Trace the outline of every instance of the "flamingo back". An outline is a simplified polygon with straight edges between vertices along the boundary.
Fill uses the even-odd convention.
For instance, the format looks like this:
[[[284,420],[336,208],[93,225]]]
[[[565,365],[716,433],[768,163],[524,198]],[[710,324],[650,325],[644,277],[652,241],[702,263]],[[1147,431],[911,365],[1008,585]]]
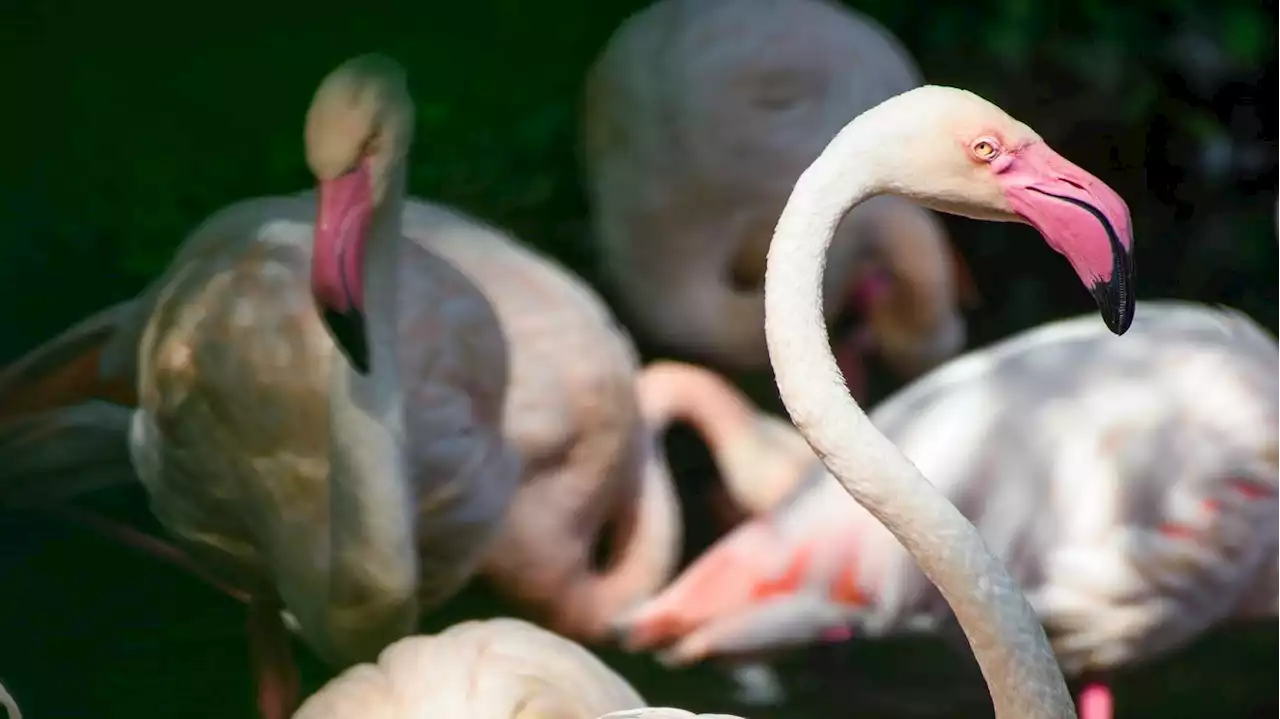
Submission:
[[[1238,613],[1262,577],[1275,575],[1277,521],[1278,354],[1275,341],[1247,317],[1233,311],[1177,302],[1146,302],[1130,333],[1118,340],[1083,317],[1028,332],[951,363],[892,398],[871,415],[875,422],[965,514],[1028,590],[1067,670],[1101,669],[1176,647],[1215,623]],[[917,572],[907,570],[895,573],[892,603],[901,610],[937,615],[946,611],[941,598]]]
[[[1025,589],[1051,634],[1065,670],[1099,670],[1173,649],[1225,618],[1276,614],[1278,359],[1276,340],[1235,311],[1186,303],[1146,301],[1129,333],[1117,339],[1092,316],[1052,323],[951,361],[890,398],[870,414],[873,421],[971,521]],[[627,627],[631,643],[644,647],[673,643],[676,655],[695,659],[819,640],[838,622],[863,635],[953,628],[946,603],[901,547],[816,461],[813,472],[774,510],[738,528],[702,556],[665,591],[638,609]],[[783,607],[806,612],[804,622],[779,613]]]

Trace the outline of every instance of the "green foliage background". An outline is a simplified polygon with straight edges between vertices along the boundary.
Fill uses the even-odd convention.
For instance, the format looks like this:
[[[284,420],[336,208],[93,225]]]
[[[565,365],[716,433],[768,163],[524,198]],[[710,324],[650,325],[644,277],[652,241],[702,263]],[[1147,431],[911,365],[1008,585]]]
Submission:
[[[301,118],[316,81],[344,57],[378,49],[405,63],[420,108],[411,179],[413,194],[449,202],[503,225],[592,278],[594,273],[576,152],[578,104],[584,72],[619,21],[645,3],[629,0],[310,3],[233,0],[191,5],[143,0],[5,0],[0,6],[0,128],[6,141],[0,188],[0,360],[10,359],[95,308],[130,296],[165,266],[171,251],[203,216],[241,197],[297,190],[309,184],[301,155]],[[930,82],[973,88],[1038,129],[1053,145],[1121,191],[1134,210],[1141,296],[1174,296],[1235,304],[1275,330],[1276,322],[1276,7],[1246,0],[1117,2],[863,0],[852,4],[890,27],[916,55]],[[0,515],[0,674],[34,717],[109,716],[249,716],[249,687],[239,635],[239,608],[195,583],[49,521]],[[987,303],[971,319],[975,344],[1091,307],[1066,265],[1023,229],[946,219],[974,270]],[[1215,701],[1243,707],[1275,673],[1274,624],[1249,648],[1218,643],[1180,664],[1164,664],[1123,686],[1120,708],[1131,716],[1201,716]],[[710,670],[672,676],[640,660],[612,658],[655,700],[705,709],[726,708],[723,685]],[[1195,170],[1196,149],[1218,136],[1242,133],[1266,149],[1269,164],[1253,182],[1217,180]],[[857,655],[839,694],[873,693],[882,684],[909,686],[925,660],[879,661]],[[1253,98],[1265,125],[1253,132],[1202,99],[1241,82],[1267,88]],[[1212,73],[1199,60],[1188,66],[1176,40],[1190,32],[1214,48]],[[1209,91],[1189,92],[1197,70],[1207,70]],[[818,674],[804,659],[795,670],[802,684]],[[1200,699],[1206,675],[1217,676],[1212,699]],[[325,678],[316,664],[307,664],[310,686]],[[469,614],[479,605],[461,602],[449,618]]]

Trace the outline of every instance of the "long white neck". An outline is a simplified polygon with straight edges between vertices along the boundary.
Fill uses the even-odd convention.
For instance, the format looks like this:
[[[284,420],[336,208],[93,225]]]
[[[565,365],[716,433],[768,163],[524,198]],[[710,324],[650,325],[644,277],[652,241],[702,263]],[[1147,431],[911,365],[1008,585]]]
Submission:
[[[842,486],[894,534],[948,601],[968,639],[987,682],[998,717],[1060,718],[1076,717],[1072,700],[1043,630],[1028,602],[1003,565],[986,549],[974,527],[871,422],[849,394],[828,347],[821,292],[826,254],[840,219],[855,205],[886,190],[873,171],[877,124],[889,118],[877,117],[874,109],[851,122],[800,177],[777,226],[768,256],[765,285],[766,337],[780,395],[794,423]]]
[[[401,246],[402,185],[398,182],[373,217],[364,261],[366,327],[370,352],[370,373],[361,376],[340,352],[333,351],[329,401],[329,544],[327,577],[318,577],[311,596],[285,597],[299,615],[304,634],[325,659],[339,665],[374,659],[381,648],[412,631],[417,621],[418,560],[415,539],[415,497],[407,477],[403,447],[404,432],[398,356],[397,296]]]

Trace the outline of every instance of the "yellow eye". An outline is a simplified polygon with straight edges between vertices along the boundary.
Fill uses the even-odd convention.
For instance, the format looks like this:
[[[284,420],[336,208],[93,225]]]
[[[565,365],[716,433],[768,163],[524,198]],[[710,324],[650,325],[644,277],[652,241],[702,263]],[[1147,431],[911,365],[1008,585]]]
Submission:
[[[994,142],[989,140],[979,140],[973,144],[972,149],[975,156],[980,160],[989,161],[995,158],[999,153],[997,148]]]

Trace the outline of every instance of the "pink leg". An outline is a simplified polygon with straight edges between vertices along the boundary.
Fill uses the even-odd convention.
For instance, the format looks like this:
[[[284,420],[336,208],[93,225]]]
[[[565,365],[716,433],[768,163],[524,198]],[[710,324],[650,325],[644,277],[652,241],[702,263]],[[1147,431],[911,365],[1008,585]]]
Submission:
[[[298,706],[300,693],[300,680],[289,642],[289,638],[280,616],[281,607],[277,601],[255,596],[250,602],[246,627],[249,641],[251,665],[257,685],[257,703],[260,719],[289,719]]]
[[[1099,682],[1089,682],[1080,693],[1078,699],[1078,711],[1080,719],[1112,719],[1114,714],[1113,699],[1110,689],[1104,684]]]

